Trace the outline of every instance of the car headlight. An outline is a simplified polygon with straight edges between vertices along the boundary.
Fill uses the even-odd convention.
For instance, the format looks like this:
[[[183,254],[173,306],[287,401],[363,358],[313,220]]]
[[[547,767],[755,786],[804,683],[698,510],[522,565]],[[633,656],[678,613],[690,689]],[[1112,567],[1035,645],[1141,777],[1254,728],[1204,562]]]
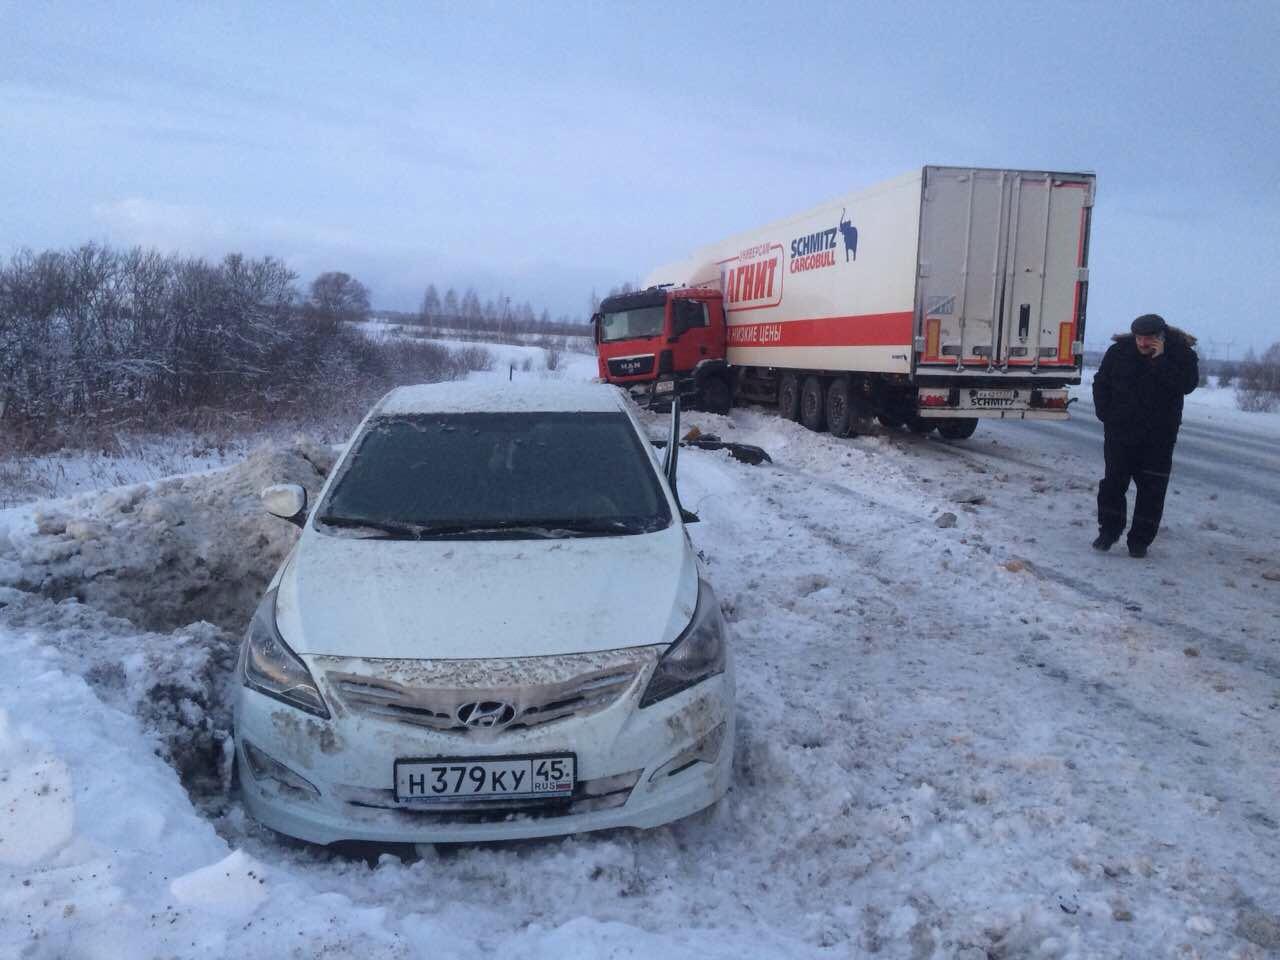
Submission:
[[[640,702],[641,709],[667,698],[725,670],[726,657],[724,624],[717,600],[710,586],[700,579],[697,606],[690,624],[660,659]]]
[[[245,686],[327,720],[330,715],[318,689],[305,664],[284,642],[277,629],[275,612],[276,590],[270,590],[265,594],[256,611],[246,633],[242,654],[242,678]]]

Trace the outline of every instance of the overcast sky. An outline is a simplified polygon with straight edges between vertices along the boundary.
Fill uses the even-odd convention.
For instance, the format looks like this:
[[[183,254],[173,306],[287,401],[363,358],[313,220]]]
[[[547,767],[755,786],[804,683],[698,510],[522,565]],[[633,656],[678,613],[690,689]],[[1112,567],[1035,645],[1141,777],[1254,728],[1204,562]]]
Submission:
[[[584,316],[588,297],[709,242],[929,163],[1097,171],[1088,340],[1097,343],[1140,312],[1155,311],[1198,334],[1211,354],[1279,341],[1280,263],[1280,3],[930,4],[855,3],[503,4],[380,5],[50,4],[0,1],[0,254],[101,241],[218,257],[229,251],[280,256],[307,282],[321,270],[344,269],[368,283],[380,308],[415,309],[428,281]]]

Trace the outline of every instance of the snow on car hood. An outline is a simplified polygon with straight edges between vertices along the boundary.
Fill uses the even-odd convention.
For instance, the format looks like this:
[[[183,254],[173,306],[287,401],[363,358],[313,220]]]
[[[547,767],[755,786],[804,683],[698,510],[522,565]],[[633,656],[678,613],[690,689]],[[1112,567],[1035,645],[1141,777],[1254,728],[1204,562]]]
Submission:
[[[277,624],[285,641],[299,654],[361,657],[458,659],[547,655],[605,650],[673,641],[692,618],[697,598],[696,562],[680,524],[646,535],[545,540],[453,541],[397,541],[333,537],[308,528],[278,580]]]

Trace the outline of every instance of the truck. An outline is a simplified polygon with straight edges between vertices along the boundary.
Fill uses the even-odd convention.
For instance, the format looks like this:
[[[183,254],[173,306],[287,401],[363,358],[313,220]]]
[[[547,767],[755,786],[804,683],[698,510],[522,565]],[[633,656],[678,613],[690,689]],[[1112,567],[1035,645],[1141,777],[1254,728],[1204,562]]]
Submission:
[[[684,260],[656,268],[638,290],[606,297],[592,319],[600,379],[621,386],[647,406],[664,405],[678,394],[684,404],[726,414],[735,403],[750,402],[776,406],[779,416],[841,436],[870,432],[874,423],[957,439],[971,437],[980,419],[1068,419],[1069,387],[1080,384],[1088,286],[1088,251],[1096,179],[1093,174],[933,165],[776,222],[700,247]]]

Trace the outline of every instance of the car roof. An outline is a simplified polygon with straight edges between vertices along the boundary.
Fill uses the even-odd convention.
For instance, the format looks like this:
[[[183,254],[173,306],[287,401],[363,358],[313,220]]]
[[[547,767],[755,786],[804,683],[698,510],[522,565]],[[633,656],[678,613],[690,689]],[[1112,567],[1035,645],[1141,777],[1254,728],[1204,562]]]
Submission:
[[[401,415],[421,413],[528,412],[617,412],[623,409],[623,397],[617,388],[607,384],[550,382],[469,382],[451,381],[447,382],[398,387],[385,395],[373,410],[373,415]]]

